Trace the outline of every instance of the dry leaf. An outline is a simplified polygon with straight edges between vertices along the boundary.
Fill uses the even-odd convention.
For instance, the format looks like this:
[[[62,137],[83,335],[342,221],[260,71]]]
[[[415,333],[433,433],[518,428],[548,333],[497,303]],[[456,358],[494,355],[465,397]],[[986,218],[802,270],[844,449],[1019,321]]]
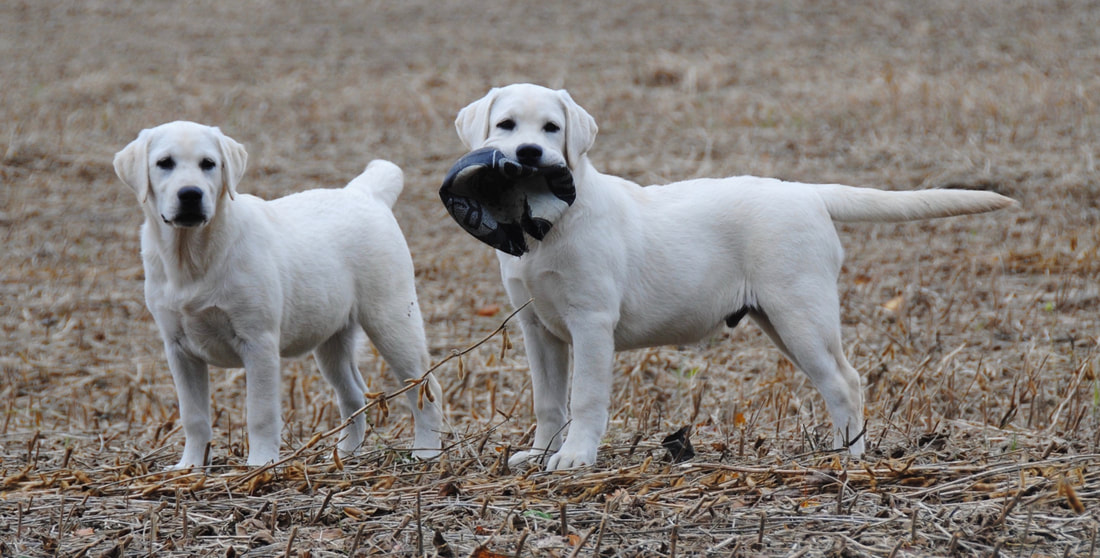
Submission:
[[[483,546],[478,546],[473,552],[470,556],[470,558],[510,558],[513,556],[509,554],[502,554],[490,551]]]
[[[1065,497],[1070,508],[1076,513],[1080,515],[1085,513],[1086,508],[1077,495],[1075,490],[1070,483],[1063,479],[1059,484],[1058,490],[1059,494]]]
[[[101,554],[101,558],[114,558],[124,556],[126,548],[132,540],[132,535],[128,535],[119,541],[111,548]],[[43,547],[51,551],[57,548],[48,548],[48,545]],[[46,542],[56,542],[53,538]]]
[[[529,542],[531,547],[540,550],[561,548],[566,545],[567,542],[565,538],[559,535],[548,535],[535,538]]]
[[[200,491],[205,485],[207,477],[205,475],[199,477],[196,481],[189,486],[187,490],[193,493]]]
[[[250,536],[249,541],[249,548],[256,548],[273,544],[275,543],[275,539],[272,533],[265,529],[260,531],[259,531]]]
[[[445,482],[441,487],[438,494],[442,498],[446,498],[461,495],[461,490],[459,484],[456,482]]]
[[[342,529],[336,528],[326,528],[308,535],[311,540],[322,541],[336,541],[344,539],[347,536]]]
[[[888,312],[895,313],[900,310],[905,300],[903,295],[899,295],[891,299],[882,305],[882,308],[888,311]]]
[[[266,524],[258,518],[250,518],[237,523],[235,527],[235,532],[238,537],[242,537],[249,536],[251,533],[266,529]]]
[[[339,449],[334,447],[333,451],[332,456],[333,463],[337,470],[342,471],[344,470],[344,464],[341,458]]]
[[[499,312],[501,308],[499,304],[488,304],[477,309],[476,314],[483,317],[490,317],[495,315]]]
[[[440,531],[436,530],[433,536],[432,543],[436,550],[438,555],[442,558],[454,558],[455,554],[445,539]]]
[[[387,476],[382,478],[375,482],[372,488],[375,490],[386,490],[392,487],[398,478],[391,476]]]
[[[269,471],[265,471],[249,480],[247,490],[249,494],[255,494],[263,487],[269,483],[274,479],[274,475]]]
[[[343,512],[350,518],[357,520],[363,520],[369,517],[369,515],[363,511],[357,508],[349,507],[344,507]]]

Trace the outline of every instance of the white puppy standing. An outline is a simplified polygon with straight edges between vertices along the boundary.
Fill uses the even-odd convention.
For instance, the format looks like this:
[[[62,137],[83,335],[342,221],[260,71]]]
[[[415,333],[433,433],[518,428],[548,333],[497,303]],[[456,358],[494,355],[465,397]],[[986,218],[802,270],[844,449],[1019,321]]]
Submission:
[[[596,121],[565,92],[529,84],[496,88],[459,112],[455,126],[466,148],[492,147],[531,167],[567,163],[576,187],[576,199],[541,242],[528,238],[531,251],[518,257],[498,252],[504,286],[514,306],[533,300],[519,315],[530,366],[537,423],[532,448],[512,456],[512,465],[549,455],[547,470],[565,469],[594,463],[608,421],[614,352],[627,349],[694,342],[749,315],[823,395],[834,426],[834,447],[847,447],[856,457],[864,452],[863,407],[859,375],[846,360],[841,343],[837,280],[844,255],[833,222],[900,221],[992,211],[1015,203],[1010,199],[991,192],[950,190],[892,192],[836,185],[801,184],[755,177],[692,180],[648,188],[596,171],[586,155],[597,134]],[[561,434],[571,416],[567,438]]]
[[[358,331],[361,327],[401,381],[419,378],[428,365],[425,337],[415,289],[412,262],[404,237],[390,209],[403,188],[402,170],[388,161],[374,161],[344,189],[314,189],[271,201],[235,192],[247,164],[244,147],[215,128],[181,120],[147,129],[114,157],[117,175],[136,192],[146,216],[141,235],[146,302],[161,332],[178,396],[185,446],[177,468],[203,465],[206,448],[212,437],[208,366],[245,367],[249,465],[261,465],[278,460],[281,433],[280,356],[297,356],[312,350],[322,373],[335,390],[341,415],[345,418],[363,405],[366,386],[355,363]],[[442,415],[438,403],[425,399],[418,409],[416,391],[408,392],[415,419],[415,455],[426,458],[439,454]],[[346,430],[338,446],[345,453],[355,452],[365,436],[365,419],[361,414]],[[428,386],[437,402],[440,388],[431,376]]]

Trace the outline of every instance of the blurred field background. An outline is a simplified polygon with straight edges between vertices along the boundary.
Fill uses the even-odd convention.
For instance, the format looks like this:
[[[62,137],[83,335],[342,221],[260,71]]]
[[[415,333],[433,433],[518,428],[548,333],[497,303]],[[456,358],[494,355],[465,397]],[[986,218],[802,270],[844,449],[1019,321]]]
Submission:
[[[1087,2],[973,1],[515,2],[169,2],[14,0],[0,8],[0,556],[761,556],[1094,556],[1100,522],[1100,189],[1095,178],[1100,116],[1100,6]],[[245,449],[242,371],[214,369],[215,467],[186,474],[164,472],[182,448],[173,387],[153,321],[143,304],[138,200],[114,175],[111,158],[143,128],[181,118],[216,125],[249,149],[249,168],[240,189],[269,199],[307,188],[342,186],[375,157],[402,165],[407,184],[395,210],[412,250],[432,355],[438,362],[495,331],[509,313],[492,251],[464,234],[447,216],[435,193],[447,168],[464,151],[451,125],[457,111],[493,86],[522,81],[567,88],[601,126],[591,158],[598,168],[648,185],[701,176],[751,174],[894,189],[957,187],[991,189],[1019,199],[1021,207],[987,215],[896,225],[840,226],[848,258],[840,283],[846,349],[866,383],[869,453],[861,462],[828,451],[828,419],[818,395],[751,324],[695,346],[658,348],[619,355],[610,429],[595,468],[558,474],[506,470],[500,457],[523,444],[533,420],[522,340],[515,325],[439,368],[453,445],[441,461],[418,464],[401,450],[411,441],[410,414],[400,404],[368,410],[374,425],[363,457],[332,462],[332,439],[310,440],[340,422],[329,391],[310,359],[285,362],[284,453],[299,455],[274,471],[240,469]],[[670,465],[660,441],[687,424],[698,456],[685,464]],[[367,347],[360,366],[373,392],[399,389]]]

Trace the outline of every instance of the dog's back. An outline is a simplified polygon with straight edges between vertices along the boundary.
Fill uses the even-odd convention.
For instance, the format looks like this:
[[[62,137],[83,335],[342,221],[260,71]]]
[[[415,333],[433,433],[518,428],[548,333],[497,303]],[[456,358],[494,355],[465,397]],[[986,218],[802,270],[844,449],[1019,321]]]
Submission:
[[[403,172],[396,164],[384,160],[374,160],[369,163],[364,171],[342,188],[320,188],[302,191],[269,201],[261,201],[250,196],[240,196],[252,206],[252,211],[261,211],[269,226],[275,227],[283,240],[282,247],[301,251],[309,255],[306,260],[316,256],[321,247],[332,247],[341,259],[356,261],[379,251],[388,252],[406,250],[404,238],[391,210],[403,189]]]

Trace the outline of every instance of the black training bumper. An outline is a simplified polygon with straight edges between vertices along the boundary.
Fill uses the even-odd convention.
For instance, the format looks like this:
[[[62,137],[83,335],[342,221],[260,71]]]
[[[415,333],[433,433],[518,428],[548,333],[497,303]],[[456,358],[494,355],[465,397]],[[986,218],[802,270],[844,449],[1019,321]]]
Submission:
[[[576,194],[572,176],[566,165],[538,167],[524,165],[493,148],[483,148],[471,152],[460,158],[447,173],[440,191],[440,197],[448,212],[460,226],[477,239],[499,250],[515,256],[520,256],[529,250],[524,236],[525,232],[537,240],[542,240],[551,228],[555,220],[574,202]]]

